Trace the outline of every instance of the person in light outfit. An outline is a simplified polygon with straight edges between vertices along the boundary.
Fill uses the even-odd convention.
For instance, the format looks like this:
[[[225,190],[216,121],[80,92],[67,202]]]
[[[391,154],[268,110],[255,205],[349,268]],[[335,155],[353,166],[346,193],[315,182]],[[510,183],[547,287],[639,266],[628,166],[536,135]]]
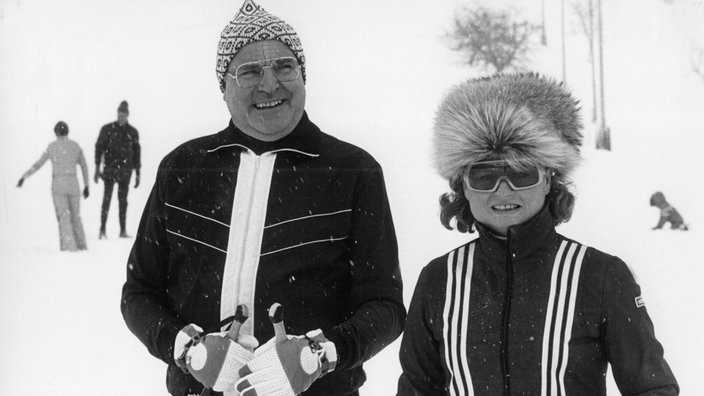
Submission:
[[[75,167],[80,166],[83,178],[83,197],[87,199],[89,195],[88,176],[88,169],[82,149],[76,142],[68,138],[69,128],[65,122],[59,120],[54,128],[56,140],[50,144],[36,163],[24,173],[18,182],[17,187],[22,187],[26,179],[39,169],[49,160],[52,165],[52,195],[59,228],[60,250],[65,251],[87,250],[87,244],[80,214],[80,199],[81,193]]]
[[[580,160],[581,123],[576,102],[561,84],[536,74],[524,73],[472,79],[451,89],[438,108],[434,128],[434,158],[436,168],[452,189],[441,196],[441,222],[446,228],[471,233],[478,230],[478,237],[430,262],[421,272],[411,302],[400,351],[402,373],[398,382],[398,395],[605,395],[607,365],[611,365],[613,375],[622,395],[677,395],[679,388],[658,341],[638,284],[624,261],[555,232],[555,226],[570,219],[575,199],[570,190],[570,175]]]
[[[218,45],[216,76],[232,120],[221,131],[186,142],[167,154],[159,165],[156,181],[147,202],[128,261],[121,306],[126,325],[142,341],[151,354],[168,364],[167,389],[173,395],[197,394],[211,390],[229,395],[299,394],[310,395],[356,395],[366,378],[362,364],[399,336],[405,319],[396,238],[382,170],[378,162],[362,149],[322,132],[305,112],[306,86],[306,64],[300,39],[291,26],[248,0],[223,30]]]

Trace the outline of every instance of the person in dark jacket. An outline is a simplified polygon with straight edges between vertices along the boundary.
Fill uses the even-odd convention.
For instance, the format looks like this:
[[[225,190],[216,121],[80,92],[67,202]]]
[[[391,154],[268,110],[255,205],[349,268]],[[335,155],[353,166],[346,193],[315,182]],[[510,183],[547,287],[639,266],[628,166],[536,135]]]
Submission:
[[[674,230],[688,230],[688,226],[684,223],[684,219],[680,214],[666,199],[663,193],[658,191],[653,193],[650,199],[650,206],[654,206],[660,209],[660,215],[658,223],[651,229],[656,230],[662,229],[665,224],[670,223],[670,228]]]
[[[68,138],[69,126],[63,121],[58,121],[54,128],[56,140],[50,144],[39,159],[21,176],[16,187],[22,187],[26,178],[38,171],[49,159],[52,165],[52,194],[56,215],[59,225],[60,251],[78,251],[87,249],[87,244],[80,214],[80,197],[81,193],[75,167],[80,166],[84,183],[83,196],[86,200],[89,195],[89,188],[88,169],[82,149],[76,142]]]
[[[439,106],[434,125],[434,159],[440,174],[448,180],[452,191],[441,196],[441,223],[447,228],[467,232],[478,231],[479,237],[435,259],[422,270],[413,295],[400,350],[402,373],[398,382],[398,395],[606,395],[606,368],[610,363],[615,381],[623,395],[677,395],[679,387],[664,357],[637,283],[623,260],[556,233],[555,226],[570,219],[575,198],[569,189],[569,176],[580,160],[581,123],[576,102],[562,85],[534,73],[498,75],[470,80],[452,89]]]
[[[102,127],[95,145],[95,162],[96,166],[94,178],[95,184],[102,178],[104,185],[104,192],[101,210],[101,223],[99,235],[99,239],[106,239],[106,224],[114,186],[116,182],[118,186],[117,198],[118,196],[120,237],[125,238],[129,237],[126,230],[126,215],[128,203],[127,199],[132,172],[135,171],[135,181],[134,188],[138,187],[140,182],[141,150],[138,131],[128,123],[129,110],[127,101],[121,101],[117,111],[117,120]]]
[[[405,318],[395,232],[380,164],[364,150],[322,132],[305,112],[305,60],[298,35],[291,26],[248,0],[223,30],[218,47],[216,74],[232,119],[222,131],[188,141],[169,153],[159,165],[156,181],[147,202],[127,265],[127,278],[123,288],[121,309],[128,328],[145,344],[150,353],[168,364],[167,387],[172,395],[196,394],[207,388],[229,395],[267,394],[263,387],[286,394],[323,395],[356,395],[366,379],[362,364],[400,335]],[[285,331],[291,338],[275,339],[268,309],[277,303],[286,308]],[[245,307],[249,318],[235,327],[234,336],[224,337],[239,307]],[[261,347],[253,350],[253,345],[239,340],[254,337]],[[314,358],[302,366],[301,359],[304,353]]]

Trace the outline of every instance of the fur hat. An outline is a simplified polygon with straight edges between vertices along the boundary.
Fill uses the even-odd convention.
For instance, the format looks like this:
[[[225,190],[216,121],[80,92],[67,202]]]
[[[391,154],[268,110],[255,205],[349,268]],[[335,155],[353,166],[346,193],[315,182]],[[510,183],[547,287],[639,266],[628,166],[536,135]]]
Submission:
[[[514,74],[499,74],[489,77],[473,79],[455,87],[444,97],[436,113],[433,138],[435,166],[441,176],[449,180],[456,180],[467,166],[478,161],[493,160],[506,160],[513,165],[538,165],[552,169],[558,179],[563,180],[576,166],[580,159],[579,148],[582,142],[581,125],[578,103],[560,83],[534,73],[518,73]]]
[[[223,30],[218,45],[216,65],[216,73],[221,91],[225,92],[225,85],[224,76],[231,61],[239,50],[247,44],[258,41],[271,40],[278,40],[287,46],[295,55],[301,68],[301,75],[305,83],[305,59],[300,39],[298,35],[288,23],[269,13],[252,0],[246,0],[238,12]]]

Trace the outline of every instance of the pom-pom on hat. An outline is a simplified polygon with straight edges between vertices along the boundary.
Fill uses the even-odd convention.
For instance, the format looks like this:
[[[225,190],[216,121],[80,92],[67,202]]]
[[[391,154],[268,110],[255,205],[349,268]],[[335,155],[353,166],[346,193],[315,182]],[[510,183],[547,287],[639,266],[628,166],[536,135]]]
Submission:
[[[238,51],[247,44],[258,41],[271,40],[278,40],[291,49],[300,64],[302,77],[305,83],[305,59],[300,39],[298,35],[288,23],[269,13],[252,0],[246,0],[238,12],[222,31],[218,45],[216,67],[216,72],[221,91],[225,92],[225,85],[224,76],[231,61]]]
[[[564,181],[580,161],[580,147],[582,143],[582,125],[577,102],[561,83],[534,73],[519,73],[515,74],[499,74],[489,77],[472,79],[451,89],[441,102],[435,117],[433,143],[434,164],[441,176],[449,180],[455,180],[461,176],[465,168],[475,162],[493,160],[507,160],[512,166],[535,165],[546,167],[554,171],[559,181]]]
[[[128,102],[123,100],[120,104],[117,110],[118,112],[122,112],[128,114],[129,114]]]

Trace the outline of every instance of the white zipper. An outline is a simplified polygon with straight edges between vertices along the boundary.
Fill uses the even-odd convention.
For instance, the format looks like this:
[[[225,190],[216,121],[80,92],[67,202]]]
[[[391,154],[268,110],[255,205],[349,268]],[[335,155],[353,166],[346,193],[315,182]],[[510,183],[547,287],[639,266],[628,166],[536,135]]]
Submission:
[[[253,335],[254,311],[254,298],[256,286],[256,278],[261,250],[268,199],[276,154],[268,152],[259,156],[251,151],[240,153],[240,165],[238,170],[237,183],[233,199],[227,253],[222,282],[220,317],[223,320],[234,315],[237,304],[247,304],[250,314],[250,320],[246,321],[240,329],[240,334]]]
[[[241,245],[243,248],[240,253],[240,263],[245,263],[248,245],[247,244],[248,231],[250,226],[250,221],[252,214],[252,207],[253,205],[255,188],[257,183],[257,174],[259,170],[260,158],[258,154],[251,153],[254,158],[254,168],[252,174],[252,179],[250,185],[250,192],[246,209],[246,216],[243,229],[244,231],[241,236]],[[242,276],[244,265],[239,266],[239,272],[237,277],[238,283],[236,286],[237,290],[241,290],[244,285]],[[253,319],[253,307],[248,307],[252,321]]]

